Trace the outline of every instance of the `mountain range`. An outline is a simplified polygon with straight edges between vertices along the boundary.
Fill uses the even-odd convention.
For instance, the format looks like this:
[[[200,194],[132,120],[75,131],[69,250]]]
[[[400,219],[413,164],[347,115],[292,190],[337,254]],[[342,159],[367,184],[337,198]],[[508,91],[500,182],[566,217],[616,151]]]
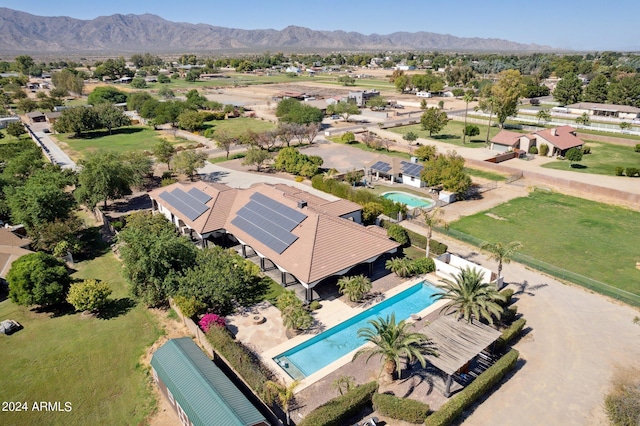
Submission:
[[[237,50],[262,51],[270,49],[289,50],[309,50],[318,49],[341,50],[435,50],[480,51],[544,51],[552,48],[533,44],[523,44],[501,39],[487,38],[465,38],[427,32],[400,32],[384,35],[339,31],[319,31],[297,26],[289,26],[281,30],[265,29],[249,30],[229,28],[209,25],[171,22],[153,14],[103,16],[90,20],[82,20],[69,17],[42,17],[6,8],[0,8],[0,53],[23,54],[54,53],[86,53],[101,54],[149,52],[156,53],[170,53],[232,51]]]

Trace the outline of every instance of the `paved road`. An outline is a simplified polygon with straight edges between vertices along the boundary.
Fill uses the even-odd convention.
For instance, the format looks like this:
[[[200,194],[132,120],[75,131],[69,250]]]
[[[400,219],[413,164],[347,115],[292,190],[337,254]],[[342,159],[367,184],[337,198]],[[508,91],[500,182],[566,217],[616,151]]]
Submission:
[[[45,154],[51,159],[54,164],[58,164],[63,168],[70,168],[76,171],[77,165],[49,136],[50,134],[43,131],[45,129],[50,129],[50,123],[35,123],[29,125],[36,136],[40,141],[42,145],[46,146]]]

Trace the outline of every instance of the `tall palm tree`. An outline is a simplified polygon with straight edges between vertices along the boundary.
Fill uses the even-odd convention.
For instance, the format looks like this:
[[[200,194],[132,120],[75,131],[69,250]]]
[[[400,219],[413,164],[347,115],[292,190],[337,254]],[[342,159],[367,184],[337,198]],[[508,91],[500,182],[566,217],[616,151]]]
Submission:
[[[503,264],[509,264],[512,259],[515,252],[522,248],[522,242],[515,241],[505,244],[501,242],[492,243],[484,242],[481,246],[481,250],[487,251],[490,259],[498,262],[498,278],[502,278],[502,270]]]
[[[469,323],[473,319],[479,320],[482,318],[486,319],[490,324],[493,324],[493,317],[500,319],[503,309],[497,301],[506,301],[505,296],[499,293],[495,286],[491,284],[482,282],[482,272],[475,268],[471,268],[467,267],[455,276],[455,281],[443,279],[441,284],[435,284],[439,291],[432,296],[438,300],[444,299],[450,301],[442,308],[441,312],[446,313],[453,310],[456,314],[457,318],[463,318]]]
[[[449,224],[441,217],[444,215],[444,211],[439,207],[429,210],[423,210],[422,214],[424,221],[425,227],[427,228],[426,239],[426,257],[429,257],[430,251],[430,243],[432,236],[433,228],[437,226],[441,226],[447,228]]]
[[[463,99],[466,105],[465,112],[465,118],[463,130],[463,146],[466,142],[466,135],[467,119],[468,107],[469,103],[473,101],[474,97],[473,93],[469,90],[464,94]]]
[[[300,382],[296,380],[288,386],[274,381],[267,381],[265,385],[268,399],[272,401],[277,398],[279,404],[285,413],[287,425],[290,425],[290,403],[294,398],[294,391]]]
[[[487,146],[489,143],[489,137],[490,133],[492,116],[494,111],[496,99],[492,96],[488,96],[487,98],[482,100],[478,107],[484,111],[488,110],[490,115],[489,116],[486,138],[485,143]]]
[[[373,356],[380,356],[384,361],[383,368],[388,382],[393,381],[393,372],[401,373],[401,359],[405,358],[410,362],[416,358],[424,368],[426,364],[425,355],[435,353],[426,335],[408,330],[409,325],[403,320],[397,323],[393,313],[385,318],[380,317],[369,321],[370,327],[364,327],[358,330],[358,337],[363,338],[367,341],[373,343],[373,346],[368,345],[355,352],[353,360],[364,354],[368,354],[367,363]]]
[[[364,296],[364,295],[370,291],[372,287],[371,280],[363,275],[358,275],[356,276],[346,276],[339,279],[337,283],[339,290],[342,294],[346,294],[351,302],[359,302]]]

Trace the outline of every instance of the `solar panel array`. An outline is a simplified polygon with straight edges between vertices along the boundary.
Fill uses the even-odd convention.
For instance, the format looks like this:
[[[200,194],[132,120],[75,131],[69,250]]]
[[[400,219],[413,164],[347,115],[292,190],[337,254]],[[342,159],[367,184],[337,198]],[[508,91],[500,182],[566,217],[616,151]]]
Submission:
[[[385,173],[391,170],[392,166],[391,165],[387,163],[382,161],[378,161],[373,166],[372,164],[371,169],[377,170],[382,172]]]
[[[231,223],[247,233],[271,249],[280,254],[299,238],[290,232],[308,216],[304,214],[259,193],[254,193],[247,204],[239,210],[236,216]]]
[[[210,199],[211,201],[212,197],[204,192],[194,187],[188,191],[188,194],[195,198],[200,202],[205,205]]]
[[[419,177],[420,175],[421,170],[422,172],[424,166],[420,164],[412,163],[404,161],[401,162],[402,166],[402,173],[409,176]]]
[[[194,221],[210,208],[191,194],[185,192],[178,188],[177,188],[170,192],[164,192],[160,194],[160,198],[164,200],[190,220]],[[203,195],[207,194],[202,193]]]

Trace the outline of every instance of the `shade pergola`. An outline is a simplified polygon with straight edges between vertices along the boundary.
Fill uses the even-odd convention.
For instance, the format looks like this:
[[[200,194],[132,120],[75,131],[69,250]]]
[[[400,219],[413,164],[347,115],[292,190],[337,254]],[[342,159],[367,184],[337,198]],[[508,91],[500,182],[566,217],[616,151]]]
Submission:
[[[456,320],[453,316],[442,316],[422,329],[421,332],[430,337],[438,356],[429,355],[425,357],[432,365],[448,375],[445,394],[449,397],[452,380],[452,375],[492,344],[501,336],[500,332],[486,325],[474,320],[470,323],[463,320]]]

